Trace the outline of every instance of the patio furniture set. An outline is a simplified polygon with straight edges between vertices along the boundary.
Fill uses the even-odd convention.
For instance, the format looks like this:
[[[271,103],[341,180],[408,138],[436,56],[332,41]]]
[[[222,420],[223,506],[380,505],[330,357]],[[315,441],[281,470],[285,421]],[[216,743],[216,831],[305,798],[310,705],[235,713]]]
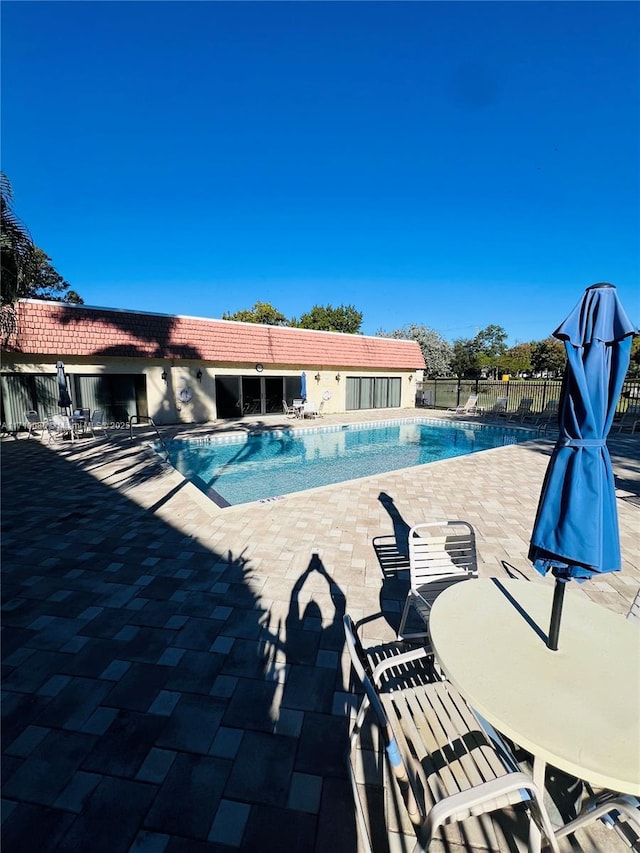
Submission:
[[[48,414],[43,421],[37,411],[31,409],[25,413],[25,419],[27,424],[28,438],[39,433],[42,439],[46,433],[49,442],[69,438],[73,441],[80,437],[95,437],[97,432],[101,432],[108,437],[108,429],[106,424],[103,410],[95,410],[91,415],[90,408],[76,409],[71,415],[58,413]]]
[[[637,699],[640,676],[637,607],[625,618],[598,606],[578,592],[569,596],[564,617],[561,652],[549,649],[543,629],[551,601],[549,586],[524,580],[478,579],[474,528],[464,520],[418,524],[409,531],[410,587],[396,642],[365,649],[348,614],[344,619],[345,639],[360,700],[350,733],[349,769],[360,834],[367,849],[375,850],[373,825],[378,817],[360,769],[374,766],[384,777],[386,832],[415,833],[414,851],[426,851],[442,826],[511,807],[529,814],[529,851],[539,853],[543,837],[551,850],[560,853],[559,841],[601,817],[613,823],[623,838],[640,840],[640,715]],[[572,776],[584,792],[582,806],[564,825],[553,826],[546,804],[546,763]]]
[[[283,413],[289,417],[303,419],[307,417],[315,418],[323,416],[323,410],[325,401],[323,400],[317,408],[311,401],[301,399],[294,399],[291,405],[287,404],[286,400],[283,400]]]

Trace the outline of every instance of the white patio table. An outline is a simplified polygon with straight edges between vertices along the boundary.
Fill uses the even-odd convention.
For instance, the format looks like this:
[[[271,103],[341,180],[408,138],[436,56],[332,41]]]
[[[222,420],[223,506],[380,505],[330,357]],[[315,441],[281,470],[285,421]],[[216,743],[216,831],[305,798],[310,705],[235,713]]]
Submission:
[[[624,794],[640,795],[640,632],[635,624],[589,600],[574,582],[569,583],[565,597],[557,652],[546,647],[553,593],[551,584],[493,578],[452,586],[435,599],[429,620],[430,640],[444,673],[483,718],[534,756],[534,780],[543,790],[546,763],[596,786]],[[532,821],[530,848],[539,851],[541,839]]]

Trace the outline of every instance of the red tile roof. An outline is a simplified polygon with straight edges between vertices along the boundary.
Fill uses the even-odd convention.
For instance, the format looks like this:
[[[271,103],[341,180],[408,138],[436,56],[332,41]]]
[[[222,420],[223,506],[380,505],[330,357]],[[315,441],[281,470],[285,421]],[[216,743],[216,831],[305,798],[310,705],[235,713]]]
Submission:
[[[145,313],[23,299],[16,306],[18,331],[2,349],[28,354],[67,357],[122,357],[190,359],[208,362],[260,363],[306,367],[330,367],[415,370],[425,368],[424,359],[418,342],[329,332],[322,332],[231,321]]]

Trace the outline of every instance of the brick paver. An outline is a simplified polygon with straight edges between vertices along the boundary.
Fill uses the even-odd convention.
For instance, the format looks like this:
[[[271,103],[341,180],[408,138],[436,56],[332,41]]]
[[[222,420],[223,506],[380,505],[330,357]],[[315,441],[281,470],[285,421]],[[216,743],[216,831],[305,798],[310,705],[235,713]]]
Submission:
[[[3,838],[7,851],[200,851],[284,851],[354,853],[359,850],[345,764],[349,676],[340,620],[346,609],[355,619],[379,614],[362,629],[367,641],[393,639],[407,588],[406,551],[402,537],[413,523],[435,517],[464,518],[476,526],[481,575],[517,574],[552,586],[552,579],[540,579],[527,561],[528,542],[551,443],[546,439],[244,506],[219,509],[149,452],[144,431],[131,440],[125,432],[71,446],[22,439],[2,442],[3,618]],[[640,436],[614,436],[610,442],[617,476],[623,571],[585,584],[583,593],[624,615],[640,583],[639,512]],[[449,850],[477,850],[522,847],[522,826],[495,824],[487,835],[447,835]],[[582,838],[582,850],[627,849],[614,833],[598,828]],[[253,425],[245,422],[200,428],[199,433]]]

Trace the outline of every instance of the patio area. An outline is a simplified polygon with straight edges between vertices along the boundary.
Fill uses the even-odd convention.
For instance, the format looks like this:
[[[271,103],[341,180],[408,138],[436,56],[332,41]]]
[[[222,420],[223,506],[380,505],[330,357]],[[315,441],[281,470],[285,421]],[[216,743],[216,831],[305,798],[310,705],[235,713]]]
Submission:
[[[345,610],[356,620],[379,614],[361,629],[366,644],[394,639],[408,587],[406,536],[410,525],[434,518],[467,519],[476,529],[480,577],[522,577],[548,586],[551,602],[553,578],[540,578],[527,559],[529,540],[552,441],[547,438],[252,504],[220,509],[149,449],[150,430],[112,431],[109,437],[58,444],[23,438],[2,441],[3,707],[3,839],[8,851],[123,853],[249,853],[356,853],[360,851],[345,761],[349,712],[353,705],[342,626]],[[568,590],[567,595],[585,595],[616,613],[625,614],[640,584],[640,435],[612,434],[609,443],[616,476],[623,570]],[[455,826],[431,847],[433,851],[515,853],[526,849],[527,823],[515,814],[512,819],[479,822],[463,835]],[[448,415],[412,409],[337,416],[302,422],[283,417],[161,429],[164,436],[276,427],[296,428],[366,420]],[[599,823],[576,840],[562,840],[562,849],[599,853],[629,850],[617,834]],[[386,850],[410,850],[399,832]]]

